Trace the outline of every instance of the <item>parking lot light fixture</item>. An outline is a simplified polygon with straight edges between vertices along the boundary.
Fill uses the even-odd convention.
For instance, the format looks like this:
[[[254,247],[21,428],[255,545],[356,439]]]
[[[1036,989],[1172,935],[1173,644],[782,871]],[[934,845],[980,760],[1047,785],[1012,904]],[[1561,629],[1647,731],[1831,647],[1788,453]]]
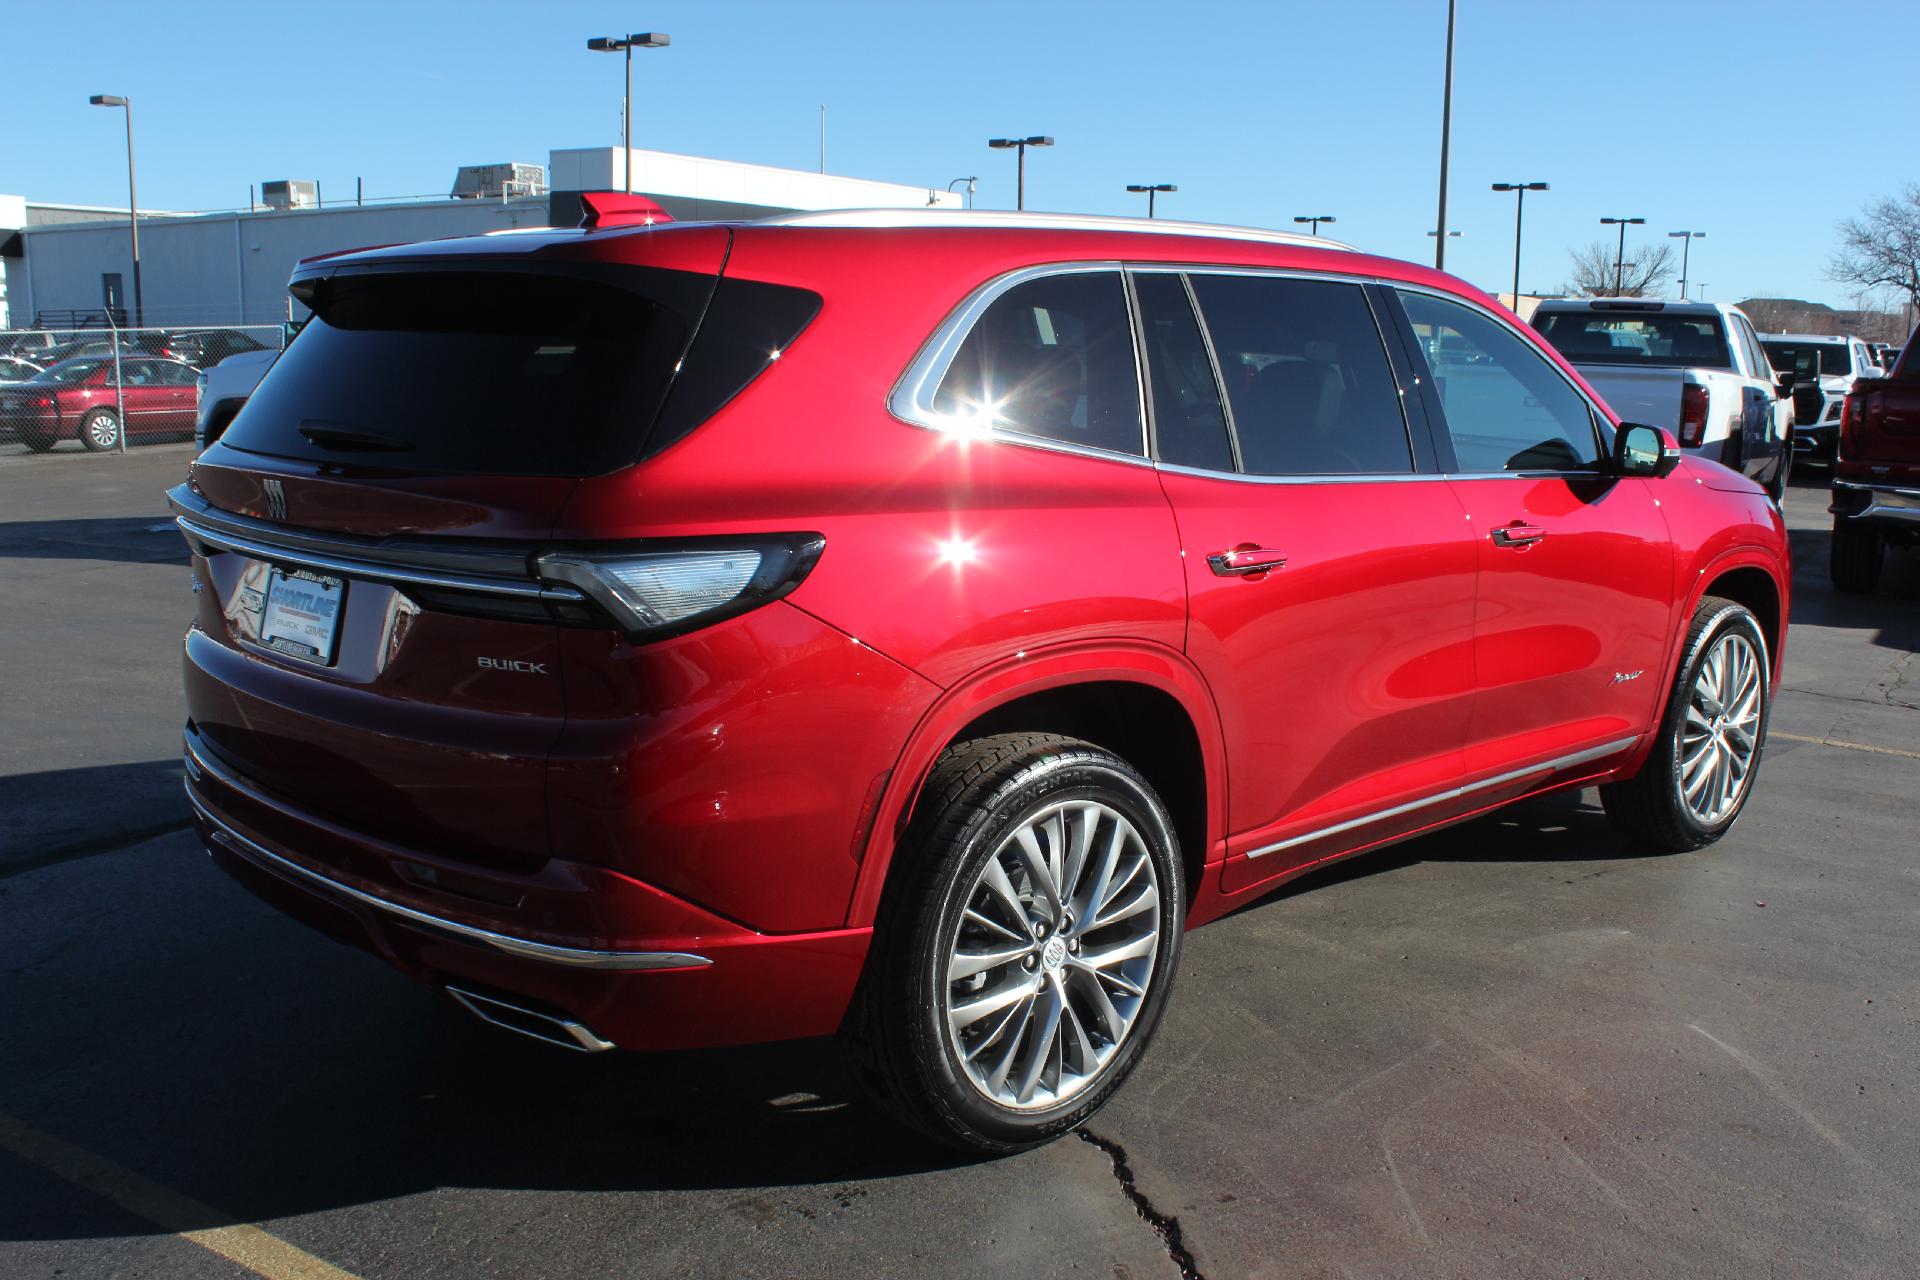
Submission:
[[[1699,231],[1682,230],[1667,233],[1670,238],[1681,238],[1683,242],[1683,263],[1679,284],[1681,301],[1688,300],[1688,273],[1690,261],[1690,241],[1695,238],[1705,238],[1707,233]]]
[[[631,170],[632,134],[631,120],[632,52],[634,48],[662,48],[670,45],[671,39],[666,33],[649,32],[629,34],[623,37],[607,37],[591,38],[586,42],[589,51],[610,52],[623,52],[625,56],[625,84],[623,102],[624,151],[625,191],[630,194],[633,190]]]
[[[1049,147],[1055,144],[1052,136],[1036,135],[1023,138],[1005,138],[989,139],[988,146],[993,149],[1016,149],[1018,154],[1017,169],[1017,210],[1024,210],[1024,177],[1025,155],[1027,147]]]
[[[1615,296],[1620,295],[1623,286],[1624,252],[1624,238],[1625,230],[1628,225],[1643,225],[1646,221],[1644,217],[1602,217],[1599,222],[1603,225],[1615,225],[1619,227],[1619,241],[1616,258],[1616,275]]]
[[[1512,305],[1517,315],[1520,293],[1518,284],[1521,272],[1522,238],[1525,194],[1529,191],[1550,191],[1550,183],[1535,181],[1531,182],[1493,183],[1490,188],[1495,192],[1514,192],[1516,196],[1516,223]]]
[[[1155,215],[1155,197],[1157,193],[1165,192],[1170,193],[1179,190],[1175,184],[1128,184],[1126,190],[1131,193],[1145,193],[1148,198],[1148,216],[1151,220]]]
[[[116,95],[97,94],[89,97],[89,104],[123,109],[125,113],[129,191],[129,215],[134,301],[134,327],[141,327],[143,323],[143,303],[137,215],[137,203],[130,98]]]
[[[1318,236],[1318,226],[1322,223],[1331,223],[1337,220],[1333,215],[1306,215],[1304,216],[1294,216],[1293,221],[1298,224],[1311,224],[1311,234]]]

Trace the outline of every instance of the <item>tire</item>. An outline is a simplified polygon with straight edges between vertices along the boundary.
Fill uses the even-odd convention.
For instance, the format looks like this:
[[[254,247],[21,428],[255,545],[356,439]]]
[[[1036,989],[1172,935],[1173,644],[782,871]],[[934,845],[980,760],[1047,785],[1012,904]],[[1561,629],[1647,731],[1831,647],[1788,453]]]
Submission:
[[[1884,558],[1886,541],[1880,532],[1871,528],[1862,528],[1836,519],[1831,536],[1829,562],[1830,578],[1837,591],[1849,594],[1870,594],[1876,589]]]
[[[79,428],[79,437],[84,447],[90,451],[103,452],[118,449],[120,441],[120,422],[113,410],[101,408],[90,412],[81,422]]]
[[[1633,778],[1600,787],[1603,807],[1616,828],[1642,844],[1668,852],[1688,851],[1714,842],[1730,830],[1750,796],[1760,767],[1770,713],[1771,668],[1765,633],[1750,610],[1731,600],[1710,596],[1702,599],[1689,626],[1683,659],[1648,758]]]
[[[1173,984],[1179,958],[1185,890],[1178,840],[1166,810],[1144,777],[1119,758],[1084,741],[1027,732],[980,738],[951,747],[934,766],[901,846],[879,917],[867,972],[846,1032],[856,1074],[879,1102],[905,1124],[942,1143],[974,1153],[1007,1154],[1042,1144],[1079,1126],[1119,1088],[1149,1044]],[[1064,894],[1048,886],[1056,878],[1069,882]]]

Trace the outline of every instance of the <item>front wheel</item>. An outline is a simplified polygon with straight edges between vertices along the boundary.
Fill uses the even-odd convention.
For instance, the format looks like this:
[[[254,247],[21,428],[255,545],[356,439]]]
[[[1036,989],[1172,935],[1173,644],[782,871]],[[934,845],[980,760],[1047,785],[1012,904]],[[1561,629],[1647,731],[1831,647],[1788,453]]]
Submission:
[[[1145,779],[1123,760],[1086,742],[1043,734],[1007,734],[960,743],[941,757],[926,785],[878,922],[869,972],[848,1033],[857,1073],[879,1101],[914,1129],[961,1149],[1000,1155],[1037,1145],[1079,1126],[1114,1093],[1144,1053],[1164,1007],[1180,955],[1184,885],[1177,839],[1165,808]]]
[[[112,450],[119,446],[121,425],[117,416],[112,410],[98,409],[89,413],[82,421],[80,428],[80,438],[84,447],[90,451],[101,452]]]
[[[1770,709],[1771,677],[1766,637],[1755,615],[1734,601],[1708,596],[1696,608],[1680,670],[1649,757],[1635,777],[1599,788],[1606,813],[1618,829],[1648,846],[1674,852],[1695,849],[1718,840],[1733,826],[1749,796],[1760,765]]]

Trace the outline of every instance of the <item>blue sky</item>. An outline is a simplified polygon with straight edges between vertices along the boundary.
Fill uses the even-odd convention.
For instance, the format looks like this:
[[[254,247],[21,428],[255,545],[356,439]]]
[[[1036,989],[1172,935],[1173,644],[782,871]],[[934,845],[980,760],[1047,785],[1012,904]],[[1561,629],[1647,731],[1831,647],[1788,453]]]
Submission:
[[[1290,228],[1292,214],[1335,213],[1334,234],[1371,251],[1431,262],[1446,0],[1322,0],[1309,4],[998,3],[490,3],[91,3],[10,5],[0,190],[56,202],[125,203],[119,115],[85,104],[90,92],[132,96],[143,207],[203,209],[245,205],[249,181],[317,177],[330,199],[364,178],[369,196],[446,193],[459,163],[546,159],[548,149],[617,142],[621,60],[584,50],[585,36],[651,28],[672,34],[673,47],[636,56],[635,145],[808,169],[817,165],[818,104],[828,104],[830,172],[927,185],[979,174],[978,206],[1013,206],[1014,159],[983,146],[988,136],[1052,133],[1058,146],[1029,155],[1028,207],[1104,213],[1140,212],[1127,182],[1177,182],[1163,215]],[[1871,40],[1821,36],[1842,10],[1806,1],[1460,0],[1454,109],[1449,268],[1490,290],[1511,285],[1514,202],[1487,190],[1493,180],[1549,180],[1552,191],[1528,198],[1522,289],[1554,288],[1568,276],[1568,249],[1600,237],[1603,214],[1646,216],[1648,233],[1701,228],[1691,273],[1713,299],[1786,294],[1851,306],[1851,294],[1824,277],[1839,219],[1919,176],[1908,124],[1920,109],[1920,79],[1889,68],[1875,52],[1920,46],[1920,6],[1870,4],[1844,20],[1870,22]]]

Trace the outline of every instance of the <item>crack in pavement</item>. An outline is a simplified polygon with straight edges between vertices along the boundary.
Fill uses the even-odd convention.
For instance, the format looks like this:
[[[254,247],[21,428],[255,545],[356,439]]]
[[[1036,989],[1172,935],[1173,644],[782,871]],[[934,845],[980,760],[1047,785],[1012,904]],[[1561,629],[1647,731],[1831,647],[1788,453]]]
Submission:
[[[0,881],[72,860],[118,852],[142,843],[192,828],[192,819],[181,819],[130,831],[120,832],[77,842],[24,859],[0,862]]]
[[[1891,687],[1880,698],[1834,694],[1792,685],[1782,685],[1782,692],[1830,700],[1861,703],[1874,706],[1890,706],[1897,709],[1920,710],[1920,704],[1910,703],[1894,699],[1890,696],[1904,681],[1904,676],[1902,681]]]
[[[1161,1213],[1138,1187],[1124,1149],[1118,1144],[1082,1128],[1075,1133],[1079,1139],[1104,1153],[1109,1159],[1122,1192],[1137,1214],[1160,1239],[1183,1280],[1205,1280],[1195,1260],[1185,1245],[1181,1226],[1177,1217]]]

